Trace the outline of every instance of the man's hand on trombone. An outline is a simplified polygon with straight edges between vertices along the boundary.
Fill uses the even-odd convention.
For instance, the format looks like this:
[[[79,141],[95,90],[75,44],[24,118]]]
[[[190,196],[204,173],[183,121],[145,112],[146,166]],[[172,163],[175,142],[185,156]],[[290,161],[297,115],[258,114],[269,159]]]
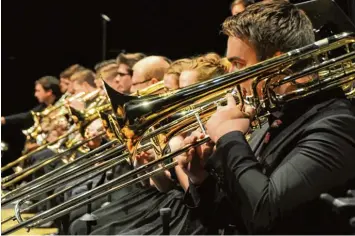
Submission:
[[[227,95],[227,106],[219,107],[217,110],[211,117],[206,124],[206,132],[212,140],[196,148],[191,148],[185,153],[177,157],[178,162],[181,167],[188,176],[190,180],[193,184],[200,184],[207,178],[208,174],[204,168],[206,160],[212,153],[214,149],[214,145],[220,138],[226,134],[234,131],[238,131],[244,134],[249,130],[251,120],[255,113],[253,108],[246,105],[243,107],[236,104],[234,97],[230,94]],[[193,144],[199,139],[203,138],[207,135],[197,130],[195,131],[189,136],[184,139],[184,145]]]

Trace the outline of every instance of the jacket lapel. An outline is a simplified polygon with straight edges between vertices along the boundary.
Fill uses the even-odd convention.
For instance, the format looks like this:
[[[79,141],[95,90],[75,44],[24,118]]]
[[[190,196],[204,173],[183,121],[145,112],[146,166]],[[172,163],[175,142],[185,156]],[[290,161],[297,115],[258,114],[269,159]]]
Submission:
[[[251,137],[249,143],[250,146],[252,151],[254,152],[255,156],[258,156],[262,146],[264,142],[263,141],[266,134],[270,127],[267,121],[262,126],[260,130],[254,131],[254,132]]]
[[[289,146],[291,142],[293,143],[295,139],[304,129],[304,124],[315,116],[321,108],[327,107],[330,103],[334,102],[333,98],[332,100],[326,102],[315,106],[296,120],[290,125],[283,130],[274,138],[270,142],[266,147],[263,153],[265,164],[270,167],[276,165],[274,164],[280,163],[276,159],[287,154],[289,150],[288,150],[287,146]],[[280,150],[277,153],[276,150]]]

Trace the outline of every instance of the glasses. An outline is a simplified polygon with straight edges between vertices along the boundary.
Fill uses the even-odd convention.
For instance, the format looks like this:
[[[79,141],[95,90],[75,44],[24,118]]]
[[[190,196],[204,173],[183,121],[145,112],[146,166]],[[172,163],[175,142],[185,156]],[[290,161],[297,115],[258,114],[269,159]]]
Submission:
[[[140,82],[132,83],[132,86],[134,86],[145,83],[150,81],[152,79],[147,79],[145,80]]]

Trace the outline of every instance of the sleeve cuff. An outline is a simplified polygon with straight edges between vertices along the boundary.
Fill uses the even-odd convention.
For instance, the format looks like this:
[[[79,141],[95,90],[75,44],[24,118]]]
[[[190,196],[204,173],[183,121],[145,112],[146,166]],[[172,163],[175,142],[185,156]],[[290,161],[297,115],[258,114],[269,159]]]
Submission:
[[[211,189],[215,189],[215,185],[214,187],[215,182],[212,176],[209,175],[201,185],[197,185],[193,184],[189,179],[189,187],[184,196],[184,200],[183,200],[186,206],[191,209],[198,208],[200,205],[201,200],[200,197],[202,194],[206,199],[206,196],[213,196],[213,194],[209,194],[209,193],[214,190]]]
[[[245,137],[243,133],[239,131],[234,131],[230,132],[221,137],[217,142],[216,147],[217,145],[217,148],[225,146],[230,142],[233,141],[233,142],[238,141],[247,145],[248,146],[249,146],[248,142],[245,139]]]

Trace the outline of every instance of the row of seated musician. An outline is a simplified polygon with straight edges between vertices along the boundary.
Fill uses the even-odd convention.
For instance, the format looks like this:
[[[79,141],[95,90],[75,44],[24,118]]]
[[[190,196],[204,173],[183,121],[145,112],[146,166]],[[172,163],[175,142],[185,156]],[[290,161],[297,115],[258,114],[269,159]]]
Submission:
[[[324,192],[333,192],[336,188],[336,196],[343,195],[346,190],[354,187],[355,171],[355,164],[353,156],[355,144],[355,117],[350,103],[345,99],[342,91],[334,90],[322,93],[301,103],[295,103],[283,111],[284,115],[274,114],[265,124],[271,127],[259,138],[258,146],[249,146],[243,135],[249,129],[250,121],[243,116],[230,96],[228,105],[215,113],[206,125],[207,131],[213,141],[176,158],[180,164],[173,169],[151,178],[148,183],[142,183],[146,187],[136,186],[120,190],[112,195],[110,205],[100,208],[107,199],[101,199],[92,203],[93,213],[98,217],[97,224],[93,228],[92,234],[162,234],[158,208],[172,208],[171,234],[217,234],[221,228],[226,233],[238,234],[243,233],[291,233],[295,234],[312,233],[350,233],[349,225],[341,223],[319,200],[319,195]],[[122,93],[129,94],[163,80],[167,91],[185,87],[234,70],[250,66],[267,59],[314,42],[313,27],[306,15],[290,3],[282,1],[256,3],[227,19],[223,25],[223,31],[229,36],[227,52],[228,61],[213,53],[190,59],[183,59],[173,62],[162,56],[145,56],[141,54],[121,54],[116,60],[104,62],[105,65],[97,75],[104,77],[112,72],[113,76],[103,78],[109,86]],[[86,224],[78,219],[87,210],[83,207],[59,219],[61,226],[61,233],[86,234]],[[170,150],[175,150],[204,136],[200,129],[177,137],[170,141]],[[135,167],[153,160],[155,156],[152,150],[137,154]],[[88,190],[85,184],[67,194],[61,199],[56,199],[55,204]],[[275,92],[282,94],[298,86],[297,84],[288,84]],[[117,176],[126,172],[130,167],[122,165],[113,172]],[[104,175],[91,180],[96,186],[108,180]],[[242,85],[245,96],[250,95],[250,81]],[[98,123],[93,123],[94,130],[87,133],[88,137],[102,128]],[[101,145],[102,140],[96,140],[91,149]],[[243,112],[252,114],[247,105]],[[302,83],[310,78],[303,78],[296,82]],[[323,110],[314,113],[314,108]],[[293,125],[297,124],[297,133]],[[186,161],[192,159],[191,165]],[[306,118],[308,122],[302,123]],[[303,136],[298,132],[304,132]]]

